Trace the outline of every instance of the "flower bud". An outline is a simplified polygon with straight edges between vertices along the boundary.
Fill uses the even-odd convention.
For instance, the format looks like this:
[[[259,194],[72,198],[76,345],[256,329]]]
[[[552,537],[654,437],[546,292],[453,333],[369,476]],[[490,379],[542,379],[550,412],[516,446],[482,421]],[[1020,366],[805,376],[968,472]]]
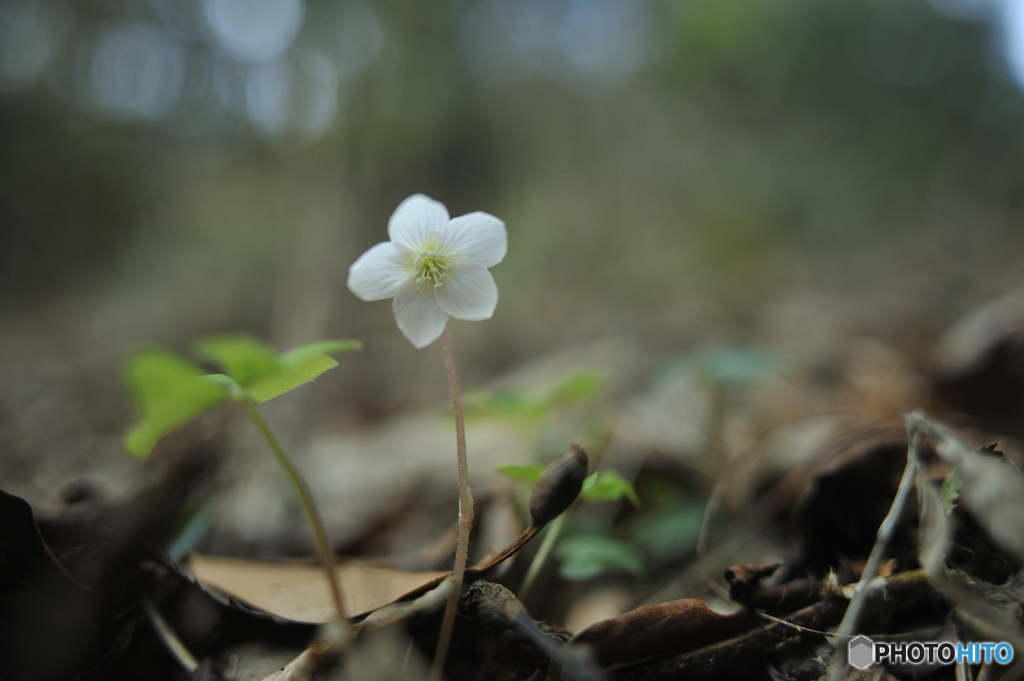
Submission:
[[[568,450],[546,468],[534,488],[529,506],[532,525],[539,529],[566,510],[579,494],[588,472],[588,456],[578,444],[573,444]]]

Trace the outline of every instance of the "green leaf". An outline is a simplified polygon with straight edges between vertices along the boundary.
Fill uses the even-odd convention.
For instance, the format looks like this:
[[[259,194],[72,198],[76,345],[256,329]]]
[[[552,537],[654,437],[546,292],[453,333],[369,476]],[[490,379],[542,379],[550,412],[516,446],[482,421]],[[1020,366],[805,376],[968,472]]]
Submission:
[[[240,335],[232,335],[205,339],[197,343],[197,351],[204,357],[224,367],[233,380],[257,403],[265,402],[312,380],[337,365],[336,361],[326,355],[360,348],[361,342],[354,340],[334,340],[314,342],[291,350],[279,356],[274,349],[254,338]]]
[[[605,377],[600,371],[588,369],[573,373],[537,394],[529,394],[523,391],[504,389],[479,391],[467,395],[463,402],[464,412],[468,418],[492,417],[520,419],[529,423],[539,420],[552,410],[559,407],[581,404],[591,400],[601,394],[605,388]]]
[[[698,375],[708,382],[730,386],[742,386],[756,384],[778,373],[781,368],[781,363],[776,354],[757,348],[737,345],[709,349],[694,356],[688,362]]]
[[[704,513],[704,505],[700,500],[683,497],[670,504],[638,515],[632,526],[630,535],[635,544],[654,560],[663,561],[681,558],[691,553],[696,545],[703,521]]]
[[[467,418],[507,418],[522,419],[528,421],[535,419],[543,415],[546,407],[537,400],[529,398],[516,391],[499,389],[493,391],[483,390],[470,393],[463,401],[464,412]]]
[[[962,480],[956,468],[952,468],[945,477],[940,488],[940,495],[944,509],[947,514],[951,513],[959,501]]]
[[[606,469],[591,475],[584,481],[580,497],[587,501],[594,502],[600,501],[617,502],[626,497],[636,508],[640,506],[640,499],[631,483],[624,478],[616,470]]]
[[[539,480],[545,469],[545,466],[535,465],[501,465],[494,468],[500,474],[518,481],[534,484]]]
[[[227,390],[203,379],[203,372],[189,361],[167,350],[153,349],[138,352],[128,359],[124,367],[124,379],[133,398],[140,416],[140,422],[124,437],[124,444],[131,453],[140,457],[147,457],[160,437],[228,398]]]
[[[225,335],[202,339],[195,344],[197,355],[218,365],[243,388],[247,388],[251,384],[269,376],[278,371],[279,367],[277,351],[255,338],[243,335]]]
[[[224,374],[208,374],[201,377],[203,381],[221,388],[227,391],[228,395],[233,397],[241,393],[241,387],[231,377]]]
[[[357,340],[349,339],[344,340],[335,340],[319,341],[307,344],[293,349],[285,353],[281,356],[281,360],[286,364],[297,362],[303,357],[314,355],[333,355],[342,352],[352,350],[358,350],[362,348],[362,342]]]
[[[604,573],[614,571],[623,571],[636,576],[641,576],[646,570],[643,556],[637,549],[626,543],[596,534],[580,534],[563,540],[558,546],[556,552],[561,561],[559,573],[563,578],[572,581],[589,579]]]
[[[553,407],[580,404],[590,401],[600,396],[606,388],[606,380],[604,375],[601,371],[594,369],[585,369],[569,375],[560,382],[548,390],[543,402],[545,407]]]
[[[268,375],[248,386],[246,390],[250,397],[257,403],[264,402],[291,390],[314,379],[320,375],[338,364],[336,360],[321,354],[314,354],[304,355],[300,354],[289,359],[282,357],[281,366],[276,372]]]

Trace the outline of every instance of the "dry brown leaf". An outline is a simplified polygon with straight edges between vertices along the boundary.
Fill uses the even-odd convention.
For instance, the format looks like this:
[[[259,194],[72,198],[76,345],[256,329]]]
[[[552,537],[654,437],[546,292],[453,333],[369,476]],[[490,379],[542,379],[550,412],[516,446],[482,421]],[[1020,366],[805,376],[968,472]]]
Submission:
[[[569,643],[588,644],[593,648],[595,657],[603,665],[631,662],[658,656],[675,655],[697,649],[740,634],[756,626],[758,622],[756,615],[743,609],[727,616],[710,610],[700,599],[681,599],[676,601],[645,605],[624,614],[619,617],[598,622],[575,635]]]
[[[1024,536],[1020,533],[1024,524],[1024,474],[1010,461],[973,452],[945,429],[922,414],[915,412],[907,417],[908,427],[916,428],[930,439],[937,453],[951,465],[956,466],[961,480],[960,496],[965,507],[994,541],[1003,549],[1019,560],[1024,560]]]
[[[300,622],[321,623],[332,621],[335,615],[329,590],[324,574],[318,565],[270,561],[258,561],[191,554],[190,567],[201,584],[206,587],[211,586],[280,617]],[[346,599],[346,611],[350,617],[360,615],[380,607],[437,578],[449,574],[445,572],[410,572],[378,567],[369,567],[353,563],[345,563],[336,567]]]
[[[1020,634],[1018,615],[1019,605],[1013,597],[1000,602],[985,594],[1009,590],[1010,584],[998,586],[992,585],[986,590],[982,581],[976,580],[960,570],[946,566],[946,560],[953,535],[953,528],[945,511],[938,491],[919,472],[918,486],[920,522],[919,541],[919,551],[920,561],[931,583],[940,594],[954,606],[954,610],[960,619],[977,631],[980,636],[995,640],[1006,640],[1018,648],[1024,645],[1024,638]]]

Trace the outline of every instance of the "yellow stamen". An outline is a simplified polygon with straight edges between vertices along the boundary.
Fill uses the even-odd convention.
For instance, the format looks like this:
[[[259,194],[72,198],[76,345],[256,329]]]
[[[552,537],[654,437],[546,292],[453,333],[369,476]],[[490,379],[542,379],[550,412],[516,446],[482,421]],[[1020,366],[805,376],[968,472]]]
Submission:
[[[417,283],[421,285],[431,284],[434,288],[444,285],[449,278],[450,264],[444,255],[433,252],[427,252],[418,256],[413,264]]]

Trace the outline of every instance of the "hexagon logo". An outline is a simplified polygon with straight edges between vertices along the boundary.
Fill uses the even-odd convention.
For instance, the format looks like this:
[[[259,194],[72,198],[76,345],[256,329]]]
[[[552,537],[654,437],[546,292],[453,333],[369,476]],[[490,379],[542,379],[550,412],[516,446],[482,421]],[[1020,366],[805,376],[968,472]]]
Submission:
[[[874,657],[874,643],[868,638],[864,636],[859,636],[849,641],[848,647],[848,659],[850,664],[857,669],[862,670],[872,664]]]

